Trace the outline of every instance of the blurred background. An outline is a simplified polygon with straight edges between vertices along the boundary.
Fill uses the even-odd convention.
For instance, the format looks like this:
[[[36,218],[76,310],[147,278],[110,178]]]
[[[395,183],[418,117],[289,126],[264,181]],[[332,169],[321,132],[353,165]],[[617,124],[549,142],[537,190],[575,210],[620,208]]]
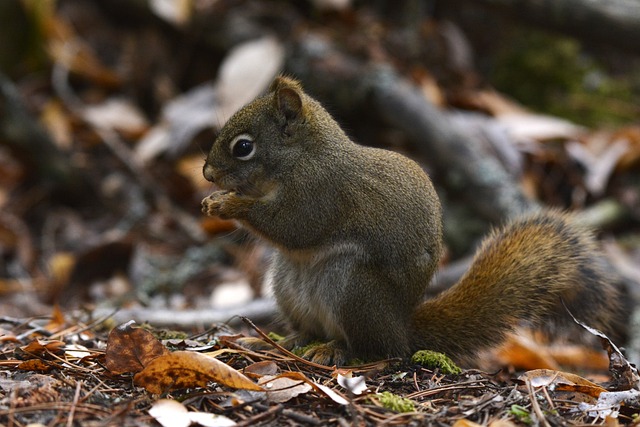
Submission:
[[[308,92],[319,99],[357,142],[403,152],[423,165],[435,182],[445,210],[447,254],[433,291],[444,288],[459,275],[478,241],[493,225],[540,205],[575,211],[598,230],[603,247],[635,296],[640,274],[640,7],[633,1],[558,0],[550,3],[527,0],[384,1],[326,0],[2,0],[0,12],[0,314],[18,317],[49,315],[57,303],[67,315],[97,316],[120,308],[119,317],[195,328],[239,314],[269,320],[274,308],[260,283],[270,251],[231,222],[202,216],[199,202],[215,188],[202,177],[204,158],[222,124],[234,111],[264,91],[279,72],[299,78]]]

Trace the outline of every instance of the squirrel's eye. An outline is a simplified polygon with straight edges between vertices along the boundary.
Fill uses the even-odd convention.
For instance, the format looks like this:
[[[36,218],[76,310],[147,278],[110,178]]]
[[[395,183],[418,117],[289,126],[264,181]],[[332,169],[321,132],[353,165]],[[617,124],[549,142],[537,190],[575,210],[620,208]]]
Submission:
[[[252,137],[247,134],[242,134],[235,137],[232,141],[230,145],[230,150],[232,155],[236,158],[240,160],[248,160],[252,158],[256,151],[256,147]]]

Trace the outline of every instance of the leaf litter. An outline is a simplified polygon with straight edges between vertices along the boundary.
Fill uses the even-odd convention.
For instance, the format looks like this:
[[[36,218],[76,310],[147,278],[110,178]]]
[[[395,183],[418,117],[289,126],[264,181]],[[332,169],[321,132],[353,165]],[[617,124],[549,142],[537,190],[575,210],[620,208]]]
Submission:
[[[223,324],[186,338],[159,338],[161,331],[128,323],[118,326],[93,306],[114,297],[125,313],[136,313],[135,292],[147,307],[163,325],[177,319],[175,307],[207,305],[204,283],[217,282],[231,263],[250,258],[245,250],[236,250],[229,234],[241,235],[233,222],[198,217],[198,201],[211,185],[202,178],[203,140],[210,143],[213,131],[240,105],[258,94],[289,58],[296,34],[314,30],[319,37],[336,37],[334,30],[314,28],[318,22],[291,12],[293,3],[280,2],[275,11],[271,2],[247,2],[252,12],[218,2],[148,1],[151,12],[167,22],[167,26],[108,24],[109,1],[96,9],[87,2],[45,2],[25,0],[25,8],[37,15],[46,71],[31,69],[32,77],[19,76],[15,84],[44,127],[54,146],[91,186],[92,191],[81,196],[96,202],[84,211],[48,198],[49,176],[40,177],[29,161],[0,147],[0,292],[5,299],[0,323],[0,425],[147,425],[156,420],[167,425],[405,425],[432,424],[509,426],[527,424],[628,424],[638,421],[638,374],[613,344],[605,346],[609,354],[610,375],[600,373],[593,381],[561,370],[566,364],[539,346],[519,343],[516,351],[531,360],[536,353],[548,369],[529,371],[517,377],[510,371],[488,373],[471,369],[454,376],[405,362],[390,361],[340,369],[313,365],[286,351],[249,351],[238,346]],[[496,92],[467,88],[467,106],[490,113],[485,120],[499,129],[504,145],[519,143],[531,165],[524,178],[532,193],[549,202],[560,193],[575,207],[583,207],[587,200],[580,192],[596,198],[624,192],[632,207],[638,196],[634,186],[624,182],[640,159],[640,132],[635,125],[596,134],[564,119],[531,113]],[[382,21],[372,23],[369,13],[355,8],[343,14],[318,14],[314,20],[328,20],[343,28],[342,43],[357,55],[367,52],[402,64],[378,37],[386,33],[403,41],[398,28]],[[420,57],[409,66],[433,101],[445,110],[451,93]],[[24,312],[44,314],[49,306],[39,305],[35,296],[68,302],[90,302],[83,311],[54,310],[45,318],[22,318]],[[210,31],[227,45],[207,45],[206,37],[190,44],[203,30],[195,28],[200,14],[211,20]],[[565,180],[575,185],[568,195],[557,190],[564,182],[547,180],[566,168]],[[205,235],[222,237],[213,252],[196,246]],[[508,157],[518,170],[526,166],[523,154],[512,146]],[[295,19],[284,25],[284,37],[277,37],[277,14]],[[511,353],[499,365],[524,367]],[[171,49],[176,33],[182,36],[188,48]],[[206,324],[201,310],[188,324]],[[259,27],[251,22],[252,13],[261,17]],[[40,179],[48,185],[28,186]],[[191,248],[200,255],[189,260]]]
[[[55,340],[45,340],[35,332],[29,335],[19,334],[28,322],[15,322],[14,336],[22,336],[26,344],[9,340],[1,345],[6,359],[0,363],[10,374],[0,382],[0,403],[19,402],[0,410],[0,419],[41,420],[64,419],[72,409],[77,422],[86,422],[126,414],[126,420],[153,418],[162,425],[197,425],[208,426],[249,425],[253,422],[302,425],[362,421],[369,425],[384,422],[393,424],[430,423],[445,417],[463,426],[472,424],[505,425],[498,422],[517,422],[518,416],[537,417],[535,407],[552,424],[566,415],[579,422],[628,418],[639,410],[637,382],[599,384],[575,374],[549,369],[527,371],[515,380],[502,373],[492,374],[468,370],[459,375],[447,375],[405,362],[393,362],[340,368],[317,365],[273,351],[250,351],[224,346],[226,331],[214,329],[187,340],[158,339],[159,332],[129,322],[106,331],[101,324],[89,328],[76,320]],[[633,369],[615,349],[611,349],[612,368],[620,370],[616,377],[638,375],[621,371]],[[45,380],[42,386],[24,386],[35,370]],[[85,333],[90,337],[77,344],[79,335]],[[77,387],[82,399],[72,399]],[[508,416],[511,407],[521,408]],[[71,381],[74,387],[64,386]]]

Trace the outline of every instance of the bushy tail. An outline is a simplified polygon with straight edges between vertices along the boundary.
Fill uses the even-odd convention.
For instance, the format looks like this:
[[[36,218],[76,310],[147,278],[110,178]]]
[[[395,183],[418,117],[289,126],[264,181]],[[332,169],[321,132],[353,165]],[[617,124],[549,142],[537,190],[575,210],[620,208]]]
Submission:
[[[415,349],[431,349],[443,352],[456,360],[467,360],[480,350],[500,343],[507,333],[524,321],[538,326],[548,322],[563,322],[569,319],[562,301],[577,318],[595,327],[607,331],[620,325],[620,296],[616,288],[606,279],[601,257],[589,232],[576,224],[571,217],[560,213],[548,211],[521,218],[494,232],[483,242],[468,272],[455,286],[418,307],[412,318]]]

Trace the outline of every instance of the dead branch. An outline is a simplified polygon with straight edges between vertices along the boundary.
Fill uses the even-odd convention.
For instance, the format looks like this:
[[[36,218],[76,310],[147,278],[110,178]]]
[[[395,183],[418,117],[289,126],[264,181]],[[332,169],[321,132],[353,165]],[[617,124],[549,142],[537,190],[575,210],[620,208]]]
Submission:
[[[582,39],[607,44],[633,52],[640,52],[640,4],[635,0],[559,0],[549,1],[527,0],[482,0],[477,3],[496,10],[501,13],[527,23],[559,32]],[[460,0],[456,3],[464,3]]]

